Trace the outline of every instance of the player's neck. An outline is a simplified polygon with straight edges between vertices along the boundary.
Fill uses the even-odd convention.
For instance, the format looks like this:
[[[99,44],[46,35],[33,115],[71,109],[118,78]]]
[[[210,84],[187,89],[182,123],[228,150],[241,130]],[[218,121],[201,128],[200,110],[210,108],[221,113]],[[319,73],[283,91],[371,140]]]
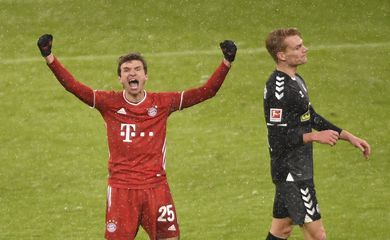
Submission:
[[[145,97],[145,91],[143,90],[141,91],[140,92],[135,94],[127,92],[126,90],[125,93],[126,100],[132,103],[138,103],[142,101]]]
[[[295,67],[291,66],[284,65],[282,64],[278,64],[276,68],[277,70],[285,73],[291,77],[295,77],[297,68],[295,65]]]

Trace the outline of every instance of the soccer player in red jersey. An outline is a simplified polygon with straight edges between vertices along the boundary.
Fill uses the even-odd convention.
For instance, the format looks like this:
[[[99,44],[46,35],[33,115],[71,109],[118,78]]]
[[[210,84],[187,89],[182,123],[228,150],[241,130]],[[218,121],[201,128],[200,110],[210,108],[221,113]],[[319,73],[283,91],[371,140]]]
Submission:
[[[117,71],[119,80],[124,90],[119,92],[95,90],[77,81],[51,52],[53,37],[49,33],[40,37],[37,44],[49,67],[63,87],[92,108],[96,108],[101,113],[106,125],[109,149],[108,172],[109,170],[106,216],[106,225],[105,238],[118,240],[125,239],[135,239],[140,225],[143,227],[151,239],[179,239],[180,232],[177,220],[177,215],[167,181],[165,168],[166,144],[166,127],[168,118],[171,113],[197,104],[215,96],[222,84],[235,58],[237,48],[234,42],[230,40],[226,40],[220,44],[224,57],[222,62],[204,85],[199,87],[179,92],[152,93],[143,89],[148,78],[147,71],[147,65],[143,57],[137,53],[131,53],[119,58]]]

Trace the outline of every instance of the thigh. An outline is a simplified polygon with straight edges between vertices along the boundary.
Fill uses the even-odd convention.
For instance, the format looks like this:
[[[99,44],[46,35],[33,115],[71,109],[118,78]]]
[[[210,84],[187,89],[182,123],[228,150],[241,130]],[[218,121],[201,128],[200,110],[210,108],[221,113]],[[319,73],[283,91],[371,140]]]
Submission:
[[[176,211],[168,184],[163,184],[158,187],[153,189],[148,190],[146,205],[143,212],[141,223],[143,227],[148,234],[151,239],[158,239],[178,237],[180,234]]]
[[[322,223],[321,219],[308,223],[306,223],[301,226],[301,229],[305,238],[305,240],[320,239],[326,239],[326,236],[325,229]]]
[[[138,231],[140,223],[140,216],[142,204],[142,200],[140,197],[139,190],[133,190],[117,188],[113,188],[109,186],[107,193],[106,223],[106,230],[105,235],[106,239],[113,239],[118,240],[127,239],[134,239]]]
[[[293,223],[301,225],[321,219],[313,181],[311,180],[304,180],[306,181],[295,182],[291,182],[280,184],[277,188],[281,194],[280,201],[279,205],[283,206],[287,209],[288,215],[293,221]]]

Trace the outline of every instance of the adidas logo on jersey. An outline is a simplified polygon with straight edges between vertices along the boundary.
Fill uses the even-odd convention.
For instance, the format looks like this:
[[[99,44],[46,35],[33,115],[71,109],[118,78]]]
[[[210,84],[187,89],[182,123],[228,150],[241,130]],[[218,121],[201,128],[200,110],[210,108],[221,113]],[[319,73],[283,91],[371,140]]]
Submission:
[[[176,231],[176,229],[175,225],[171,225],[168,229],[168,231]]]
[[[124,115],[128,114],[127,113],[125,109],[123,108],[120,109],[116,112],[123,115]]]

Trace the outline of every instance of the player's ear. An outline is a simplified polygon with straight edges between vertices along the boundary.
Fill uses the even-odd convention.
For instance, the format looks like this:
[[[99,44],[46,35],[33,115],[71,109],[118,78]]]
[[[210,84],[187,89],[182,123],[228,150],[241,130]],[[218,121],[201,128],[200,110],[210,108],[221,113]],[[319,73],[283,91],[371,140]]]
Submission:
[[[280,52],[282,51],[279,52],[278,51],[276,55],[279,60],[283,61],[287,60],[286,59],[284,52]]]

